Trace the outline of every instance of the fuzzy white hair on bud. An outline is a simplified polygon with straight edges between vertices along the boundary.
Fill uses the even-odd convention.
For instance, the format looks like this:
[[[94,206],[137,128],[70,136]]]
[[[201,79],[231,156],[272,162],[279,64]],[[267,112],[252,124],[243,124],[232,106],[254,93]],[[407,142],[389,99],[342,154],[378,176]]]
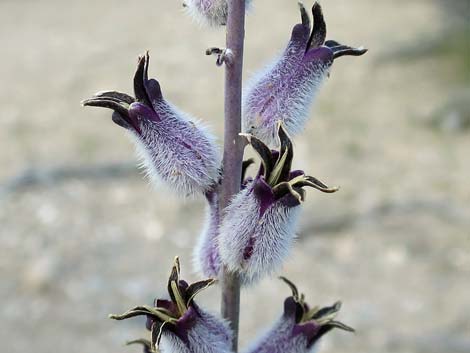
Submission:
[[[220,152],[215,138],[209,131],[205,124],[183,112],[179,111],[172,105],[167,111],[168,116],[163,129],[155,126],[159,123],[149,122],[142,124],[142,137],[131,132],[137,154],[140,161],[140,165],[152,186],[157,187],[163,182],[180,195],[188,196],[207,191],[220,176]],[[201,147],[197,153],[199,160],[180,154],[174,146],[176,142],[174,138],[180,136],[189,142],[197,144]]]
[[[227,21],[228,13],[228,5],[227,0],[184,0],[183,3],[184,10],[188,13],[188,15],[194,19],[196,23],[213,27],[217,27],[219,26],[226,25]],[[250,6],[251,0],[246,0],[246,6]]]
[[[206,207],[206,215],[203,228],[193,252],[193,265],[196,272],[206,277],[213,278],[217,278],[221,267],[221,263],[218,246],[219,227],[220,219],[220,214],[217,200],[218,196],[216,192],[211,192],[206,194],[206,198],[208,199],[208,204]]]
[[[292,336],[291,332],[295,324],[295,318],[291,317],[282,316],[278,320],[272,327],[268,329],[253,342],[249,346],[243,353],[314,353],[317,349],[316,345],[307,349],[307,338],[302,335]]]
[[[248,184],[246,188],[236,195],[225,211],[220,230],[219,241],[220,258],[230,271],[239,273],[244,283],[249,284],[257,281],[266,276],[275,274],[280,268],[284,260],[288,255],[295,237],[296,228],[300,207],[287,207],[280,202],[274,202],[260,217],[261,203],[253,194],[252,185]]]
[[[315,67],[303,67],[304,75],[298,75],[299,68],[288,60],[284,60],[280,57],[250,78],[244,89],[243,100],[242,131],[255,136],[270,146],[278,148],[276,123],[281,119],[289,135],[294,136],[302,132],[309,117],[311,106],[330,71],[330,65],[319,65]],[[260,115],[264,108],[259,108],[262,101],[266,108],[269,105],[271,119],[267,120]],[[294,82],[287,83],[281,78],[295,77]],[[280,94],[275,94],[276,90]]]
[[[233,353],[231,346],[232,332],[227,321],[217,316],[202,310],[198,310],[198,316],[193,325],[185,334],[186,338],[184,341],[170,331],[165,331],[162,336],[159,347],[162,352],[175,353]]]

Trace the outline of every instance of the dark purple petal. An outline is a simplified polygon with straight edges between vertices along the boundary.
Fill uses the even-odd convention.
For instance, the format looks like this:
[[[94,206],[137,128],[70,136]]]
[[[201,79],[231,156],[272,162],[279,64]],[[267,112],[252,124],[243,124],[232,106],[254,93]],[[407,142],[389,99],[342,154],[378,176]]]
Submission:
[[[313,27],[311,35],[309,39],[308,44],[306,50],[307,51],[312,48],[316,48],[322,46],[326,38],[326,24],[323,16],[322,9],[319,3],[315,2],[312,8],[313,20]]]
[[[157,122],[161,121],[159,116],[154,110],[147,106],[141,103],[132,103],[129,107],[129,114],[131,118],[138,122],[139,120],[140,119],[150,121]]]
[[[283,313],[285,317],[294,317],[296,323],[300,322],[304,312],[302,307],[292,296],[287,298],[286,298],[284,302],[284,313]]]
[[[294,178],[305,174],[303,170],[295,170],[290,172],[288,180],[290,181],[290,180],[294,179]]]
[[[146,73],[146,65],[148,54],[147,52],[144,56],[139,56],[137,68],[134,77],[134,94],[138,102],[140,102],[150,107],[151,106],[151,102],[148,96],[144,83],[144,77]]]
[[[301,18],[302,24],[305,28],[306,30],[310,31],[311,24],[310,22],[310,18],[304,6],[300,1],[299,4],[299,9],[301,14]]]
[[[303,62],[319,62],[327,66],[332,64],[331,63],[333,62],[334,56],[333,50],[325,46],[322,46],[317,48],[311,49],[307,51],[304,57]]]
[[[125,119],[121,114],[116,111],[115,110],[112,114],[112,121],[119,126],[120,126],[126,129],[130,129],[135,128],[128,122],[129,118]]]
[[[259,213],[259,217],[262,217],[266,211],[275,201],[273,192],[271,186],[265,181],[263,177],[258,177],[260,178],[255,179],[254,183],[253,192],[259,201],[260,205]]]
[[[347,46],[342,45],[344,46],[334,47],[332,49],[334,53],[334,59],[336,59],[343,56],[361,56],[365,54],[368,50],[364,48],[354,48]]]
[[[188,335],[187,337],[188,332],[194,325],[197,319],[200,315],[197,306],[193,303],[183,315],[181,318],[179,318],[175,325],[168,325],[168,329],[180,338],[183,342],[188,343]]]
[[[319,339],[318,334],[321,328],[320,326],[315,323],[311,321],[301,324],[299,324],[295,325],[292,332],[293,336],[302,335],[306,337],[308,342],[309,346]]]
[[[279,179],[279,182],[287,181],[291,170],[292,162],[294,155],[293,149],[293,145],[290,138],[287,133],[283,124],[280,124],[278,134],[280,141],[280,154],[279,152],[280,158],[287,152],[287,156],[284,162]]]

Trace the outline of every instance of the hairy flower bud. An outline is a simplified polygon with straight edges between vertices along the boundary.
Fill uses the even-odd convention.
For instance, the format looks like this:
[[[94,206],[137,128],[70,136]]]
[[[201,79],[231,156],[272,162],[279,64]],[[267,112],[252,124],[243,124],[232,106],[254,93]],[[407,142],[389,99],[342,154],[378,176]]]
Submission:
[[[228,5],[227,0],[184,0],[183,5],[191,17],[193,17],[197,22],[211,26],[217,26],[226,25],[228,13]],[[246,5],[247,7],[252,0],[246,0]]]
[[[231,347],[232,333],[227,322],[220,318],[205,311],[195,304],[193,299],[199,292],[213,284],[216,280],[210,279],[189,284],[180,278],[180,265],[177,257],[168,282],[168,290],[170,299],[156,299],[153,307],[145,306],[138,306],[121,315],[110,315],[111,319],[122,320],[138,316],[147,316],[147,327],[151,332],[150,347],[152,351],[158,346],[162,352],[181,353],[232,353]],[[142,343],[148,349],[148,342],[144,340],[138,340],[132,342]]]
[[[341,303],[337,302],[333,306],[321,308],[317,307],[311,308],[304,301],[304,295],[298,293],[296,286],[286,279],[281,277],[292,289],[293,295],[287,298],[284,303],[284,312],[280,319],[259,339],[244,353],[306,353],[313,352],[316,344],[320,338],[333,329],[338,328],[347,331],[354,332],[354,330],[340,322],[334,320],[341,307]]]
[[[293,242],[300,205],[305,197],[304,187],[309,186],[328,193],[335,192],[338,188],[330,188],[315,178],[306,175],[300,170],[290,171],[293,157],[293,147],[291,141],[283,127],[282,122],[278,124],[279,151],[272,151],[262,142],[254,136],[247,135],[247,139],[262,159],[262,165],[258,174],[254,180],[249,180],[246,185],[232,200],[225,210],[220,230],[219,243],[220,256],[224,264],[233,272],[239,273],[246,284],[278,270],[289,251]]]
[[[214,278],[218,277],[221,266],[221,262],[218,247],[218,242],[220,219],[220,215],[218,198],[218,194],[214,191],[211,191],[205,194],[208,204],[206,210],[206,218],[204,226],[194,250],[194,266],[197,272],[205,276]]]
[[[197,272],[206,277],[210,277],[215,278],[219,276],[221,267],[221,262],[218,244],[219,240],[220,215],[219,206],[219,198],[217,190],[212,190],[206,193],[207,204],[206,213],[206,218],[204,226],[194,250],[194,266]],[[255,162],[251,158],[243,162],[242,171],[241,186],[242,190],[246,185],[244,181],[247,168]]]
[[[144,56],[140,57],[134,79],[134,86],[135,98],[123,93],[112,91],[101,92],[82,103],[86,106],[93,106],[109,108],[114,110],[112,118],[115,123],[129,131],[134,141],[148,175],[152,181],[162,180],[171,187],[182,194],[189,195],[206,191],[219,179],[219,172],[220,160],[218,148],[213,138],[200,123],[179,110],[163,98],[159,83],[153,79],[148,79],[149,56],[147,52]]]
[[[294,26],[290,40],[283,54],[272,64],[266,69],[255,75],[245,90],[244,94],[243,115],[243,131],[252,134],[271,146],[276,143],[276,124],[279,120],[283,122],[288,133],[292,136],[302,131],[307,119],[310,106],[316,93],[325,77],[328,76],[330,68],[336,58],[347,55],[359,56],[368,51],[362,48],[356,49],[330,40],[325,42],[326,34],[326,26],[320,5],[315,3],[312,9],[314,23],[312,30],[310,20],[304,6],[300,3],[302,23]]]

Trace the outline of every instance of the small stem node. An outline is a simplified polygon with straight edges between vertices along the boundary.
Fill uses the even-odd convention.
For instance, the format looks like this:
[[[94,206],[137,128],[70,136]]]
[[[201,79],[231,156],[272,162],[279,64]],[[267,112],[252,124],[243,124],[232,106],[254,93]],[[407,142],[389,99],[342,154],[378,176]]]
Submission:
[[[228,66],[232,65],[234,61],[234,55],[233,51],[228,48],[224,48],[212,47],[206,50],[205,54],[209,56],[210,55],[215,55],[217,56],[216,65],[220,67],[221,66],[225,63]]]

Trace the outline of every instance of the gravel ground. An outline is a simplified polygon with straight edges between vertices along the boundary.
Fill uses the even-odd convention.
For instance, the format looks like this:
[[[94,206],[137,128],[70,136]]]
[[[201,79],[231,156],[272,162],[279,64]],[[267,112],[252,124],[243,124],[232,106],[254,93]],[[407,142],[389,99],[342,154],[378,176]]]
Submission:
[[[203,199],[182,201],[161,188],[152,190],[135,170],[132,145],[104,111],[81,108],[79,102],[99,90],[111,88],[129,92],[137,55],[149,48],[151,55],[151,74],[159,78],[167,98],[210,123],[220,137],[222,130],[223,70],[215,67],[213,58],[204,57],[206,47],[224,45],[224,32],[199,28],[182,14],[179,1],[114,1],[0,0],[0,41],[2,45],[0,99],[0,295],[4,304],[0,310],[0,339],[5,353],[96,352],[108,353],[140,351],[122,346],[124,341],[143,335],[141,320],[116,324],[105,318],[112,312],[120,312],[136,304],[148,303],[161,292],[174,255],[181,256],[184,275],[191,279],[191,252],[203,220]],[[459,71],[454,57],[433,55],[403,61],[397,53],[441,36],[451,19],[439,1],[323,0],[323,5],[331,39],[371,48],[366,57],[339,60],[311,112],[314,117],[296,143],[296,165],[342,190],[329,196],[310,191],[302,215],[299,240],[282,273],[296,282],[312,304],[329,304],[340,298],[344,303],[340,319],[358,330],[355,335],[335,331],[324,340],[322,352],[405,353],[469,353],[470,200],[469,131],[453,128],[461,115],[442,113],[445,129],[437,129],[428,123],[437,111],[468,85],[468,72]],[[245,74],[249,74],[268,62],[283,47],[298,16],[295,1],[256,0],[247,21]],[[274,278],[242,293],[241,343],[242,347],[279,315],[289,289]],[[110,163],[125,163],[118,173],[50,173],[58,168],[101,168]],[[219,308],[217,287],[200,296],[200,302],[214,310]]]

